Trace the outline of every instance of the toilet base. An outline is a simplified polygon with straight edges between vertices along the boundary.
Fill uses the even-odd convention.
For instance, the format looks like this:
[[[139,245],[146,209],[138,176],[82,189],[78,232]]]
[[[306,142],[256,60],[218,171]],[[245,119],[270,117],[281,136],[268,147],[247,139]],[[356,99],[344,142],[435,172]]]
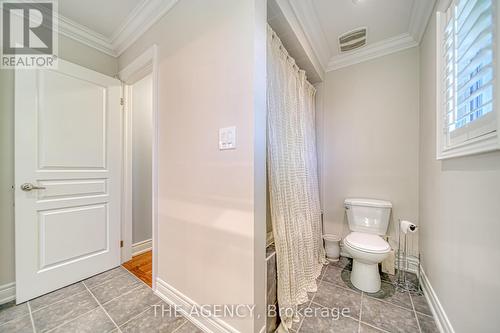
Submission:
[[[350,279],[353,285],[357,288],[365,292],[372,293],[378,292],[381,287],[381,281],[379,272],[378,267],[378,263],[371,264],[367,264],[359,261],[353,258],[353,265]]]

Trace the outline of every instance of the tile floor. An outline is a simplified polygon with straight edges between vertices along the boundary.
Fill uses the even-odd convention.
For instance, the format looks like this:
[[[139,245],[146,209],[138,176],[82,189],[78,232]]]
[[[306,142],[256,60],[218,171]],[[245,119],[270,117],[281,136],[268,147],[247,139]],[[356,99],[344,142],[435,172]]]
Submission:
[[[153,305],[166,305],[151,289],[140,280],[122,267],[118,267],[80,282],[53,292],[17,306],[12,303],[0,305],[0,333],[48,332],[55,333],[99,333],[109,332],[116,333],[123,332],[188,333],[201,332],[198,328],[181,316],[166,314],[162,317],[160,307],[156,314]]]
[[[374,294],[370,294],[359,291],[350,283],[350,272],[352,265],[351,260],[347,258],[342,258],[339,262],[325,266],[321,275],[318,279],[319,283],[317,292],[310,295],[311,302],[302,305],[302,307],[319,308],[350,308],[350,314],[335,321],[330,318],[312,317],[302,318],[291,328],[295,332],[305,333],[328,332],[359,332],[363,333],[390,332],[415,333],[435,333],[439,332],[433,318],[425,297],[397,291],[391,283],[391,276],[383,275],[382,290]]]
[[[191,333],[202,332],[182,316],[155,315],[152,305],[165,304],[150,288],[124,268],[120,267],[101,274],[17,306],[7,304],[0,306],[0,333],[48,332],[59,333],[77,332],[81,333],[120,332]],[[425,298],[407,293],[395,291],[387,275],[379,293],[369,294],[355,290],[349,281],[351,262],[344,257],[338,262],[325,267],[319,279],[318,291],[311,295],[311,301],[303,306],[314,308],[350,308],[350,315],[334,321],[330,318],[312,317],[303,318],[292,327],[293,332],[307,333],[330,332],[360,332],[364,333],[377,332],[432,333],[438,331]]]

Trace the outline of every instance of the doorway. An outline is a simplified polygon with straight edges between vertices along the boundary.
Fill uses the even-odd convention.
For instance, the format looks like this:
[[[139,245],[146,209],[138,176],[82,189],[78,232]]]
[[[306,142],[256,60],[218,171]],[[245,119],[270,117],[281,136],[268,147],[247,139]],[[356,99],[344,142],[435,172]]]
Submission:
[[[157,137],[156,114],[157,107],[156,98],[156,46],[153,46],[121,71],[119,75],[123,83],[124,108],[123,130],[123,153],[124,159],[122,211],[122,265],[149,286],[155,289],[155,268],[156,202],[157,198],[156,177],[156,157]]]
[[[131,118],[132,168],[131,172],[132,176],[132,259],[123,264],[123,266],[151,287],[152,283],[152,75],[148,74],[138,81],[126,87],[128,91],[126,95],[129,99],[125,102],[129,105],[128,110]]]

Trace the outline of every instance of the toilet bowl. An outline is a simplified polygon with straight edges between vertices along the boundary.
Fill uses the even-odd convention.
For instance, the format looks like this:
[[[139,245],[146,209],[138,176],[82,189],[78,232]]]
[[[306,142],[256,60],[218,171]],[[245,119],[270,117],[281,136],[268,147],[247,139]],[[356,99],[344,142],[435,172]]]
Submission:
[[[388,228],[390,213],[393,205],[387,201],[372,199],[346,199],[344,203],[348,222],[351,233],[346,236],[343,241],[346,251],[353,257],[353,265],[351,275],[351,282],[356,288],[369,293],[374,293],[379,291],[381,286],[380,276],[378,268],[378,264],[384,260],[389,254],[391,250],[390,245],[381,237],[385,235]]]
[[[346,251],[353,257],[353,263],[351,275],[351,282],[356,288],[369,293],[374,293],[380,290],[381,284],[380,276],[378,268],[378,264],[387,258],[391,249],[389,244],[383,239],[377,235],[358,232],[351,232],[344,240],[344,244]]]

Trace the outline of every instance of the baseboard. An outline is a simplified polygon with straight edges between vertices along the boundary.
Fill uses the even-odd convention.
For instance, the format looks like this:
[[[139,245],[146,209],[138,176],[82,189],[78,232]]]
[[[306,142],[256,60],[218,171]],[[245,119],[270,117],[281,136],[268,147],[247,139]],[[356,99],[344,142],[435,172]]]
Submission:
[[[156,282],[156,294],[169,304],[178,306],[181,310],[179,310],[182,314],[201,330],[208,333],[239,333],[239,331],[219,318],[212,318],[201,316],[193,317],[186,311],[182,309],[188,309],[199,306],[199,305],[188,297],[177,290],[161,279],[157,277]]]
[[[2,304],[15,300],[15,282],[10,282],[12,283],[5,284],[0,286],[0,304]]]
[[[420,278],[421,285],[426,299],[430,307],[437,325],[440,332],[445,333],[455,333],[455,332],[443,308],[424,271],[421,266],[420,271],[421,271]]]
[[[146,240],[132,244],[132,256],[134,256],[150,251],[152,248],[152,239],[147,239],[149,240]]]

